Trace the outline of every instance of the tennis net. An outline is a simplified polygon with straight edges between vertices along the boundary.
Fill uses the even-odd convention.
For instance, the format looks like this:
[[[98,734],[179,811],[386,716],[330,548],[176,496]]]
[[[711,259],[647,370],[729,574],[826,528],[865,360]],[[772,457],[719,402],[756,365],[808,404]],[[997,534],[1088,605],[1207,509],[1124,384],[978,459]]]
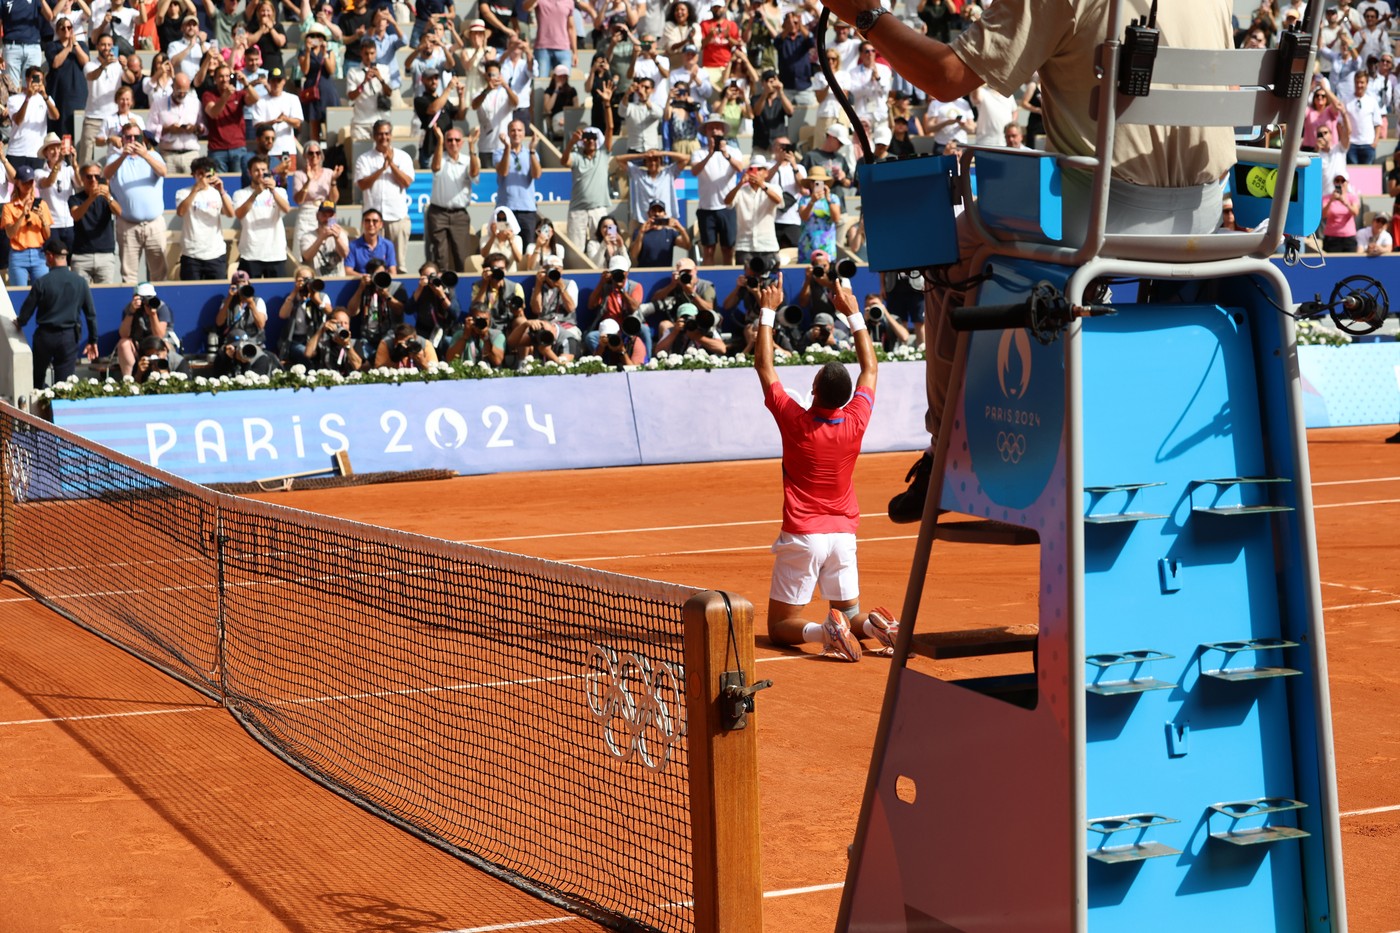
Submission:
[[[254,737],[295,768],[375,814],[514,885],[614,929],[676,931],[695,928],[691,789],[689,785],[683,609],[695,590],[396,532],[216,493],[130,460],[6,406],[0,410],[0,537],[4,576],[71,620],[222,703]]]

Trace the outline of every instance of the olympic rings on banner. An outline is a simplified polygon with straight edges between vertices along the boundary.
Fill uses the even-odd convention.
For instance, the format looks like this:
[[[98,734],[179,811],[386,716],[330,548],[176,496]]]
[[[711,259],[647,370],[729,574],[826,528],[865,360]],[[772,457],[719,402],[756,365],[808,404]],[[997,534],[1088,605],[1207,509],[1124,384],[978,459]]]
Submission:
[[[1019,463],[1026,452],[1026,440],[1024,435],[1011,433],[1002,431],[997,434],[997,448],[1003,462]]]
[[[594,645],[585,682],[589,712],[603,726],[603,738],[609,754],[624,762],[636,757],[645,768],[659,773],[667,767],[674,747],[685,734],[684,701],[681,689],[684,674],[666,661],[654,666],[650,660],[631,653],[619,654],[606,646]]]

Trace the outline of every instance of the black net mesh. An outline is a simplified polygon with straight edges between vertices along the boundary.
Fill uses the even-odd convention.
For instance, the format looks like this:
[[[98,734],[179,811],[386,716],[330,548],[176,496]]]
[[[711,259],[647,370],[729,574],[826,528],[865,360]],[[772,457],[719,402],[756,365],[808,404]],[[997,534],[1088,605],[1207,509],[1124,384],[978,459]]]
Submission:
[[[78,623],[222,701],[253,735],[298,769],[357,803],[508,881],[618,929],[689,931],[694,927],[690,801],[685,723],[682,608],[694,590],[359,525],[223,495],[174,479],[6,408],[0,417],[5,485],[1,492],[4,574]]]

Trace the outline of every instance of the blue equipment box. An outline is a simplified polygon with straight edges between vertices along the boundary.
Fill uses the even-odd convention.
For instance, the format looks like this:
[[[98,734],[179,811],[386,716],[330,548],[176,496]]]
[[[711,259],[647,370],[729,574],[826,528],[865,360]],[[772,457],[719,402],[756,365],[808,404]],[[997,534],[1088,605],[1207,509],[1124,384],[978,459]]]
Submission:
[[[954,214],[956,159],[948,155],[858,164],[856,171],[861,193],[861,204],[870,268],[878,272],[913,270],[952,264],[958,260],[957,237]]]
[[[1061,170],[1055,158],[1031,151],[977,151],[976,160],[978,206],[984,222],[993,230],[1011,232],[1032,240],[1059,242],[1062,237],[1062,209]]]
[[[1292,236],[1305,237],[1315,233],[1322,220],[1322,205],[1325,190],[1330,190],[1331,179],[1323,179],[1321,158],[1313,157],[1306,168],[1296,170],[1283,232]],[[1273,170],[1278,166],[1239,163],[1227,177],[1233,200],[1236,222],[1246,228],[1254,228],[1268,219],[1272,205],[1272,197],[1251,194],[1248,185],[1249,172],[1255,168]]]

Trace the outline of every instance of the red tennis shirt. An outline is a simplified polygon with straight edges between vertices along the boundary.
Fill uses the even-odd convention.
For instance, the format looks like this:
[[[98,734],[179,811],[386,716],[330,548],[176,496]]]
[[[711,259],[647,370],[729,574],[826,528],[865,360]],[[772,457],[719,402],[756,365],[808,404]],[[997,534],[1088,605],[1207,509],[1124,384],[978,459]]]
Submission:
[[[803,408],[786,393],[780,382],[774,382],[767,390],[765,404],[772,413],[782,436],[784,501],[782,530],[794,534],[856,532],[859,522],[859,508],[852,480],[853,470],[873,408],[874,391],[864,387],[857,388],[852,399],[841,409]]]

